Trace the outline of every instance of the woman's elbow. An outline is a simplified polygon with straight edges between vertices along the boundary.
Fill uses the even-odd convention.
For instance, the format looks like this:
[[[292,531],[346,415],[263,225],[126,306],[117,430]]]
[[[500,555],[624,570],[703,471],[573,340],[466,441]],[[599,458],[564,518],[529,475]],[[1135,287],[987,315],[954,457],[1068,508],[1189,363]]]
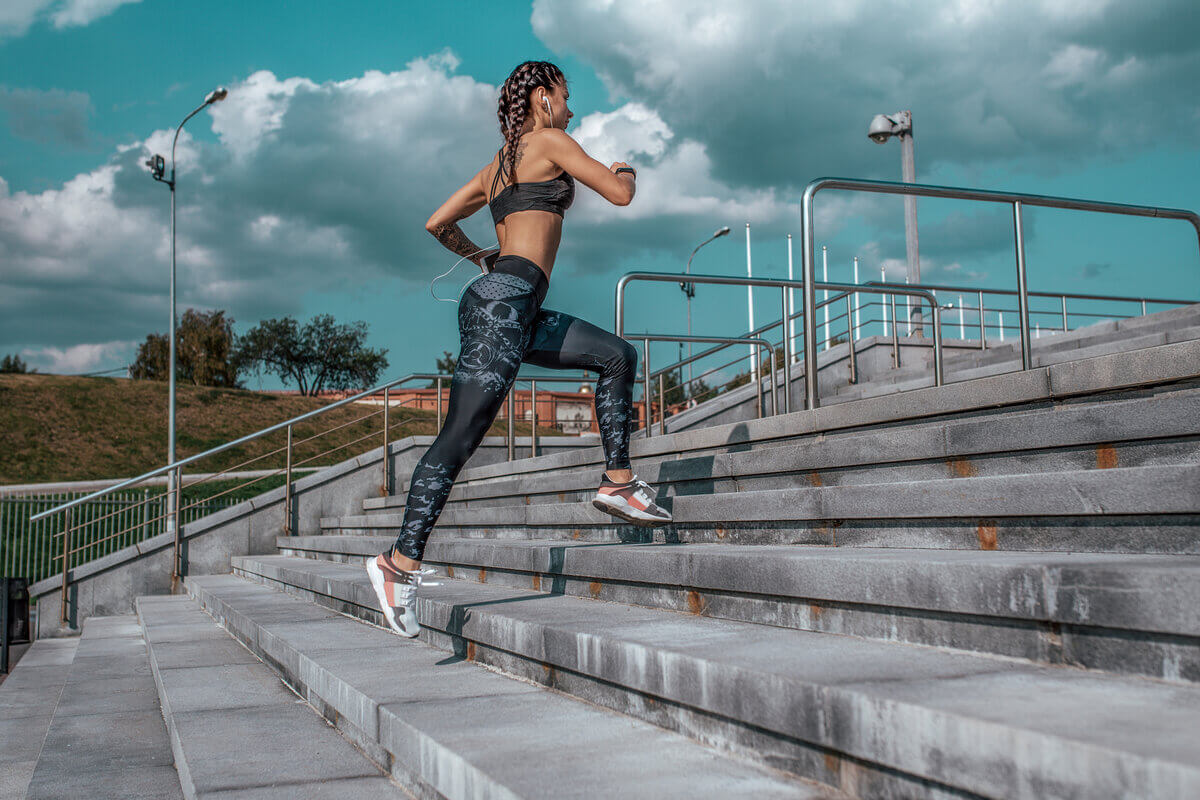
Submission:
[[[623,187],[621,191],[617,192],[610,200],[615,206],[627,206],[631,203],[634,196],[634,192]]]

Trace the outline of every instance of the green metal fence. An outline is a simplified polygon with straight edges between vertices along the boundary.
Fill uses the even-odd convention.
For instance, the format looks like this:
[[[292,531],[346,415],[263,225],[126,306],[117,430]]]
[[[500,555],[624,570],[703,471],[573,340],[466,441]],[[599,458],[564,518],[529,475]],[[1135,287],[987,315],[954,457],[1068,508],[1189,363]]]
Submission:
[[[0,577],[25,577],[32,583],[62,572],[62,519],[50,518],[30,523],[31,516],[88,494],[84,491],[23,496],[0,496]],[[86,548],[86,555],[72,558],[72,566],[95,559],[166,532],[167,498],[164,489],[145,488],[131,491],[114,493],[89,502],[75,509],[72,520],[77,542],[98,542]],[[181,508],[181,522],[187,523],[241,502],[238,498],[220,497]]]

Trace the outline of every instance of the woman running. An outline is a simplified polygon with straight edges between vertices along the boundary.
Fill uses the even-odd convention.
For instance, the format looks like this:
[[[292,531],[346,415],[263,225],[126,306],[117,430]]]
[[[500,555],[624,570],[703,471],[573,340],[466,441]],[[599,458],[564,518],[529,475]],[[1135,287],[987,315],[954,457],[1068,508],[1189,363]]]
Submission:
[[[367,563],[367,571],[389,626],[401,636],[417,636],[416,589],[420,579],[424,547],[456,478],[496,417],[522,362],[548,368],[593,370],[599,373],[593,397],[607,466],[592,505],[621,519],[644,526],[669,523],[672,515],[655,504],[655,491],[632,473],[628,455],[637,351],[624,340],[574,316],[541,308],[561,237],[563,215],[574,199],[574,177],[615,205],[629,205],[635,193],[635,170],[622,161],[607,167],[592,158],[564,131],[572,115],[567,106],[569,93],[563,73],[552,63],[532,61],[518,65],[501,88],[498,115],[505,143],[493,159],[431,216],[425,228],[449,249],[479,265],[486,274],[472,283],[460,302],[458,314],[461,348],[452,380],[446,424],[412,473],[402,529],[392,549]],[[498,252],[484,253],[466,237],[457,224],[487,204],[497,231]]]

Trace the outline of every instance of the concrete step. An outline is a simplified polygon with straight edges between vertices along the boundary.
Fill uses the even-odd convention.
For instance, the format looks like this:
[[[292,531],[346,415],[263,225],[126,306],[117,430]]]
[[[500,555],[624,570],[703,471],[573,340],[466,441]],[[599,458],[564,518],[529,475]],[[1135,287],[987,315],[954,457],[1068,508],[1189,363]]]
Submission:
[[[86,620],[51,719],[24,798],[56,800],[69,797],[118,797],[134,799],[183,798],[150,667],[146,641],[134,616],[91,617]]]
[[[1182,797],[1200,793],[1200,739],[1192,735],[1200,721],[1200,688],[905,645],[771,627],[448,579],[421,589],[419,611],[428,641],[480,661],[629,713],[634,713],[781,766],[844,787],[852,780],[859,797],[948,796],[953,790],[988,797]],[[377,619],[372,591],[360,566],[274,556],[236,558],[234,571],[368,619]]]
[[[1053,406],[1162,391],[1200,378],[1200,340],[1139,351],[1092,358],[1021,372],[825,405],[820,408],[699,428],[631,442],[631,452],[636,466],[648,459],[708,456],[767,445],[811,441],[816,437],[849,430],[894,429],[898,426],[984,414],[1006,408]],[[508,480],[521,476],[601,469],[604,461],[599,447],[493,464],[462,471],[458,485]]]
[[[382,775],[382,771],[301,700],[264,663],[204,613],[193,599],[182,596],[152,596],[137,598],[138,617],[148,643],[153,676],[185,798],[228,796],[263,798],[402,798],[410,796]]]
[[[1129,399],[1054,407],[1003,409],[991,414],[891,428],[839,432],[783,445],[768,443],[749,450],[683,458],[666,454],[637,461],[638,475],[655,485],[661,496],[900,481],[1198,462],[1200,457],[1200,387]],[[464,507],[589,501],[598,484],[597,470],[576,470],[485,482],[460,482],[452,489],[448,503]],[[402,511],[408,486],[403,485],[401,494],[363,500],[363,511]]]
[[[594,509],[589,502],[471,507],[446,507],[436,528],[449,536],[600,541],[765,544],[814,544],[880,547],[1200,554],[1200,463],[1032,474],[736,492],[668,497],[662,501],[674,513],[674,523],[661,528],[635,528]],[[404,521],[402,513],[376,512],[321,520],[323,533],[394,535]]]
[[[188,590],[240,640],[270,663],[346,734],[390,763],[393,776],[410,786],[415,796],[456,798],[697,797],[840,798],[844,795],[768,768],[729,757],[679,735],[468,663],[471,658],[451,657],[424,645],[357,622],[307,601],[231,576],[200,576],[187,579]]]
[[[904,381],[906,390],[932,384],[930,340],[905,337],[900,342],[904,352],[904,366],[897,370],[884,368],[875,359],[876,367],[871,367],[873,348],[891,348],[891,340],[884,337],[868,337],[859,342],[860,368],[865,364],[867,377],[862,384],[848,385],[847,349],[843,344],[818,353],[822,401],[832,404],[840,403],[838,392],[849,392],[851,396],[873,396],[860,394],[863,385],[877,385],[881,381]],[[1030,347],[1036,354],[1124,339],[1160,331],[1170,331],[1200,325],[1200,305],[1192,305],[1127,320],[1105,322],[1061,334],[1034,339]],[[726,393],[679,414],[667,424],[672,431],[680,431],[754,417],[754,387],[748,386]],[[964,376],[954,374],[960,369],[994,363],[992,369],[978,372],[973,377],[1015,371],[1020,352],[1011,340],[1004,343],[992,342],[985,354],[967,348],[965,354],[956,340],[946,339],[945,343],[946,373],[948,381],[963,380]],[[794,396],[803,397],[802,366],[798,364],[792,370]],[[1072,360],[1086,357],[1077,352],[1064,358]],[[1113,351],[1100,349],[1100,353]]]
[[[791,628],[950,648],[1185,682],[1200,682],[1200,619],[1192,611],[1200,602],[1200,557],[1087,554],[1057,554],[792,546],[585,544],[527,540],[452,539],[438,535],[431,539],[424,560],[454,578]],[[348,536],[308,536],[278,538],[280,554],[360,564],[391,547],[392,537]]]
[[[47,734],[66,681],[80,640],[76,638],[38,640],[33,643],[0,686],[0,800],[24,800]]]
[[[1132,353],[1162,345],[1194,341],[1200,338],[1200,327],[1192,327],[1183,330],[1148,334],[1132,338],[1122,338],[1109,342],[1084,347],[1059,349],[1050,352],[1034,351],[1031,357],[1034,368],[1121,353]],[[932,370],[928,366],[878,377],[869,382],[840,386],[829,398],[859,398],[879,396],[890,392],[905,391],[933,385]],[[944,378],[947,383],[971,380],[1019,371],[1019,355],[1014,358],[989,357],[980,359],[980,363],[961,362],[944,366]]]

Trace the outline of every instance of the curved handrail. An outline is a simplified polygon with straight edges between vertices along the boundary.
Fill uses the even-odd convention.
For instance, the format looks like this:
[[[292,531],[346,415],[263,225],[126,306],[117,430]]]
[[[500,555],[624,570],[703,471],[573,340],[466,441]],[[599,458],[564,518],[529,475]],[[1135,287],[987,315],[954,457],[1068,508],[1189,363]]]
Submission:
[[[817,192],[827,189],[1004,203],[1010,204],[1013,210],[1017,276],[1018,308],[1023,370],[1031,369],[1028,302],[1029,293],[1026,286],[1025,254],[1022,219],[1023,205],[1135,216],[1174,219],[1190,222],[1196,231],[1198,247],[1200,247],[1200,215],[1190,210],[1114,203],[1052,196],[923,184],[829,177],[810,181],[802,196],[801,206],[804,320],[805,343],[815,341],[815,240],[813,214],[813,201]],[[806,398],[809,408],[815,408],[819,403],[815,378],[816,348],[805,346]]]
[[[833,302],[855,292],[871,294],[912,296],[923,299],[931,305],[934,325],[934,366],[936,386],[943,385],[940,320],[940,308],[933,293],[917,286],[881,287],[870,284],[849,284],[837,282],[813,281],[807,284],[799,280],[772,279],[718,275],[700,275],[692,274],[687,276],[688,282],[706,284],[767,287],[780,289],[783,309],[782,320],[791,319],[788,289],[811,287],[812,292],[805,290],[806,299],[819,288],[841,292],[825,302]],[[634,281],[659,282],[679,282],[679,273],[637,271],[624,274],[618,281],[615,288],[615,334],[623,337],[624,321],[624,295],[628,284]],[[810,408],[817,407],[813,404],[816,382],[816,348],[807,344],[815,341],[815,307],[806,316],[805,326],[806,387]],[[790,335],[783,336],[784,366],[784,411],[791,412]],[[773,322],[758,331],[765,330],[782,323]]]
[[[438,378],[448,379],[452,376],[420,373],[412,373],[314,410],[210,449],[201,453],[181,459],[138,476],[31,516],[29,521],[34,522],[78,506],[113,492],[130,487],[143,481],[183,467],[207,457],[241,445],[300,423],[361,399],[412,380],[434,380]]]

